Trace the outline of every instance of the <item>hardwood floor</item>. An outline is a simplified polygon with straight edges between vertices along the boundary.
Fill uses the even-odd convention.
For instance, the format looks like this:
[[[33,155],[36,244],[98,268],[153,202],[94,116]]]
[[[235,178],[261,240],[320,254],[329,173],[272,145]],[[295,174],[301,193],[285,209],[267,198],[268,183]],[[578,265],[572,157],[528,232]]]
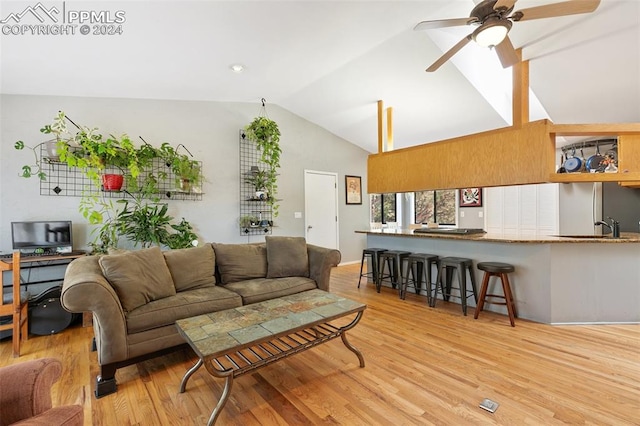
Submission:
[[[549,326],[516,319],[516,328],[510,327],[506,316],[483,312],[478,320],[473,320],[473,308],[464,318],[458,305],[439,301],[436,308],[428,308],[424,297],[411,294],[402,302],[390,288],[377,295],[372,283],[356,289],[359,264],[335,268],[332,275],[332,292],[367,303],[368,307],[360,324],[349,333],[349,341],[361,350],[366,362],[365,368],[359,368],[357,357],[336,340],[291,357],[235,380],[229,400],[218,421],[219,425],[301,425],[310,424],[373,425],[451,424],[546,425],[563,424],[640,425],[640,325]],[[90,351],[92,329],[75,326],[55,335],[31,337],[23,346],[23,357],[12,359],[10,338],[0,343],[0,365],[6,365],[34,358],[53,356],[62,360],[65,366],[63,377],[54,388],[54,405],[77,403],[84,405],[86,425],[204,425],[222,390],[222,383],[201,370],[192,377],[184,395],[177,392],[183,373],[197,360],[192,353],[183,351],[118,370],[118,393],[98,399],[93,396],[94,379],[97,373],[97,354]],[[477,407],[484,397],[501,404],[493,415]]]

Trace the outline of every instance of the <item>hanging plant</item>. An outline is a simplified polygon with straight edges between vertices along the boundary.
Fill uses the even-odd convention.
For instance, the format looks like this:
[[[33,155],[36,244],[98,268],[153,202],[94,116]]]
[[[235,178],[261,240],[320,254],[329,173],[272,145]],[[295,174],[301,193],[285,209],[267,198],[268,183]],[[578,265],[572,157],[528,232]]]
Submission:
[[[250,140],[256,143],[256,147],[260,154],[260,160],[266,166],[265,170],[265,190],[267,193],[267,202],[271,205],[274,217],[278,216],[278,206],[276,198],[277,190],[277,170],[280,166],[280,161],[281,149],[279,143],[281,133],[276,122],[268,118],[266,113],[255,118],[249,125],[245,127],[245,136]],[[264,111],[265,103],[264,98],[262,106]]]
[[[64,112],[59,111],[51,124],[44,125],[40,130],[41,133],[49,135],[51,134],[55,135],[55,138],[38,144],[34,146],[28,146],[21,140],[17,141],[14,145],[15,150],[23,150],[27,148],[31,150],[34,156],[34,165],[23,165],[21,170],[20,177],[29,178],[35,176],[44,181],[47,176],[43,166],[43,162],[59,161],[59,150],[67,143],[62,140],[63,136],[67,131]],[[44,145],[47,147],[48,158],[41,158],[40,153],[40,147]]]

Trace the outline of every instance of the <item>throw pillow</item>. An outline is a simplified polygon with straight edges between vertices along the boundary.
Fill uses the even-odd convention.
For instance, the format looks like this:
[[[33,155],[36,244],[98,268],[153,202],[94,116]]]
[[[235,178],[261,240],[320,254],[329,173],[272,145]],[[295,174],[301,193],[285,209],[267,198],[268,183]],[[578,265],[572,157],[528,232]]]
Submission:
[[[161,250],[157,247],[119,254],[100,256],[99,263],[104,276],[114,288],[119,297],[124,310],[129,312],[151,301],[174,295],[176,291],[168,268]]]
[[[296,277],[294,276],[309,277],[309,265],[306,241],[304,237],[282,237],[266,236],[266,242],[268,266],[267,278]]]
[[[171,250],[163,253],[177,292],[197,288],[206,285],[215,284],[215,255],[210,243],[201,247]]]
[[[214,243],[213,246],[215,253],[216,263],[222,283],[229,283],[258,278],[262,278],[266,277],[267,269],[267,259],[265,246],[262,244],[218,244]]]

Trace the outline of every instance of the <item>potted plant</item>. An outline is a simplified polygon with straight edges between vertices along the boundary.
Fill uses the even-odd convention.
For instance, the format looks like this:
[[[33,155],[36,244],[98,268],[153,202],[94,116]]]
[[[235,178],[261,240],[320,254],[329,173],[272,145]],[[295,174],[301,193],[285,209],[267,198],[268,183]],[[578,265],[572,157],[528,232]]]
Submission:
[[[281,149],[279,143],[281,133],[276,122],[264,116],[258,116],[249,125],[245,127],[245,136],[250,140],[255,142],[257,150],[260,151],[260,161],[267,167],[264,169],[266,176],[265,190],[269,195],[267,202],[272,206],[274,218],[278,213],[278,207],[276,198],[277,190],[277,170],[280,166],[280,161]]]
[[[264,200],[268,200],[269,194],[267,189],[268,181],[268,172],[263,170],[256,169],[252,169],[245,177],[245,182],[253,186],[255,191],[255,199]]]
[[[41,133],[56,135],[56,147],[59,151],[60,160],[70,167],[80,168],[99,188],[101,176],[115,170],[127,176],[127,188],[123,192],[134,201],[120,200],[114,202],[104,194],[88,186],[80,201],[79,210],[91,225],[100,225],[92,231],[97,233],[95,240],[90,244],[97,253],[105,252],[112,247],[116,247],[123,236],[144,247],[153,244],[175,248],[192,247],[197,238],[190,224],[183,218],[177,225],[169,214],[167,205],[158,203],[159,182],[168,178],[168,169],[157,165],[157,159],[162,159],[173,173],[193,185],[201,182],[201,167],[199,162],[179,153],[166,143],[158,150],[143,140],[144,144],[138,149],[127,135],[103,137],[96,128],[78,126],[60,111],[52,123],[43,127]],[[45,180],[46,176],[40,165],[42,160],[36,151],[44,142],[32,148],[36,157],[36,166],[23,166],[22,175],[26,177],[35,176]],[[66,130],[65,120],[70,121],[79,130],[73,134]],[[17,141],[14,148],[21,150],[26,147],[23,141]],[[103,181],[104,189],[110,189],[108,182]]]
[[[67,144],[58,146],[60,150],[60,159],[71,167],[77,167],[85,169],[88,177],[99,183],[102,178],[103,190],[120,190],[124,179],[124,173],[135,179],[140,175],[141,166],[138,159],[138,150],[128,136],[125,134],[118,138],[112,135],[106,139],[93,128],[82,127],[75,135],[70,138]],[[117,169],[120,173],[104,173],[110,169]]]
[[[258,226],[259,220],[257,217],[253,216],[244,216],[240,217],[239,222],[240,228],[244,229]]]
[[[90,219],[90,223],[102,225],[94,230],[97,234],[93,242],[89,243],[94,254],[107,253],[109,249],[117,248],[122,236],[143,248],[151,247],[151,245],[164,246],[173,249],[195,247],[198,243],[197,236],[193,231],[193,226],[183,217],[178,224],[172,223],[174,218],[168,214],[168,206],[162,203],[146,202],[141,199],[135,199],[131,203],[127,200],[117,200],[118,204],[124,205],[120,212],[110,200],[100,203],[101,209],[98,216],[94,206],[92,206],[94,215]]]
[[[21,140],[17,141],[14,145],[15,150],[22,150],[25,148],[30,148],[34,156],[35,165],[23,165],[21,169],[22,171],[20,176],[27,178],[35,176],[42,180],[46,180],[46,173],[43,169],[42,163],[45,159],[40,156],[40,148],[44,145],[47,151],[48,157],[46,157],[46,161],[59,161],[58,143],[66,144],[61,135],[65,134],[67,130],[64,112],[59,111],[52,123],[44,126],[39,131],[44,134],[54,134],[56,138],[39,143],[32,147],[27,145]]]
[[[165,162],[175,176],[176,182],[176,186],[182,191],[187,192],[199,192],[202,179],[201,165],[199,161],[193,160],[190,152],[181,144],[174,148],[170,144],[165,142],[161,146],[158,152],[159,155]],[[178,153],[179,147],[183,147],[190,155]]]
[[[182,155],[175,158],[171,166],[172,170],[176,177],[177,185],[183,192],[198,192],[199,190],[201,179],[201,170],[200,163],[197,161],[189,159],[186,155]]]

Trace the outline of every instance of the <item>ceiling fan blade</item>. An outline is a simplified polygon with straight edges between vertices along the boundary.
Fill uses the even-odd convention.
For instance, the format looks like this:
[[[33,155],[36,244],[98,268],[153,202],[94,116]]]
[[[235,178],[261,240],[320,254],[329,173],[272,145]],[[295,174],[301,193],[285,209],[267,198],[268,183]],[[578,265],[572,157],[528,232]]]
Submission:
[[[513,7],[517,0],[497,0],[496,3],[493,8],[497,11],[501,8],[504,8],[505,10],[509,10]]]
[[[466,18],[449,19],[441,20],[437,20],[423,21],[418,23],[414,28],[415,31],[442,28],[456,26],[462,26],[477,22],[478,22],[477,18],[473,17],[468,17]]]
[[[508,36],[502,41],[502,42],[495,47],[496,52],[504,69],[514,65],[519,62],[519,58],[513,45]]]
[[[515,12],[512,16],[514,21],[521,21],[545,18],[578,14],[589,13],[595,11],[598,7],[600,3],[600,0],[573,0],[541,6],[523,9]]]
[[[464,38],[444,54],[435,62],[431,66],[426,69],[426,72],[434,72],[467,44],[472,39],[472,35],[470,34]]]

